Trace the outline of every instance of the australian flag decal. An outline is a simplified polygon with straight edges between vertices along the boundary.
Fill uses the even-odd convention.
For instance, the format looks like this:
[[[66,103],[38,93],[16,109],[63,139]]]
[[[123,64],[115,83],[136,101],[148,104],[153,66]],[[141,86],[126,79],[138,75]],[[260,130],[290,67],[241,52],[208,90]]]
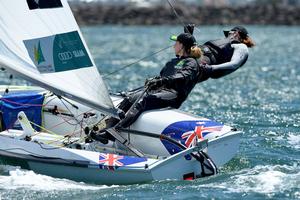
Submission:
[[[192,121],[181,121],[170,124],[167,128],[166,127],[162,133],[162,134],[170,137],[178,141],[182,144],[188,148],[192,147],[193,146],[200,140],[200,141],[205,139],[205,136],[211,133],[221,131],[223,127],[223,125],[217,122],[216,122],[209,120],[194,120]],[[163,140],[162,141],[162,142],[170,154],[174,154],[181,151],[182,149],[175,145],[170,143],[170,142]]]
[[[63,7],[61,1],[59,0],[27,0],[27,3],[30,10],[37,9],[41,9],[56,8]]]
[[[99,156],[99,168],[101,169],[105,169],[113,171],[119,168],[119,167],[137,164],[138,163],[146,162],[147,160],[147,158],[143,157],[123,156],[114,154],[110,154],[100,153]]]

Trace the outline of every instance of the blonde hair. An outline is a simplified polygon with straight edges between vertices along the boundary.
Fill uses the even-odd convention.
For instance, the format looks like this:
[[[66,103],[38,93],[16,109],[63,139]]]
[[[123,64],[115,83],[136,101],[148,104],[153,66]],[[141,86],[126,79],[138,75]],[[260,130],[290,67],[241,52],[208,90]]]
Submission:
[[[198,59],[199,58],[203,55],[202,50],[197,46],[193,46],[192,48],[191,46],[190,53],[191,57]]]
[[[255,44],[251,38],[247,36],[246,38],[242,39],[241,38],[241,42],[245,44],[246,45],[248,45],[246,46],[250,48],[254,46],[255,46]]]

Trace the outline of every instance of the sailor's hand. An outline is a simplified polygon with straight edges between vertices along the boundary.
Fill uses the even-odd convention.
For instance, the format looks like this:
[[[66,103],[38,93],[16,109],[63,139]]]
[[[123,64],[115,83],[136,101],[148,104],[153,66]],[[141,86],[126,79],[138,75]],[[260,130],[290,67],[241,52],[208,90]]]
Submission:
[[[188,24],[184,26],[184,33],[191,33],[189,34],[193,35],[195,24]]]
[[[143,85],[147,86],[150,81],[154,79],[153,78],[149,78],[145,80],[145,84]]]
[[[156,77],[147,78],[145,81],[145,86],[147,86],[149,82],[155,79],[158,79],[162,77],[159,76],[154,76]]]
[[[163,86],[164,82],[165,81],[161,78],[157,78],[155,79],[149,80],[146,86],[147,87],[150,89],[156,89],[162,86]]]

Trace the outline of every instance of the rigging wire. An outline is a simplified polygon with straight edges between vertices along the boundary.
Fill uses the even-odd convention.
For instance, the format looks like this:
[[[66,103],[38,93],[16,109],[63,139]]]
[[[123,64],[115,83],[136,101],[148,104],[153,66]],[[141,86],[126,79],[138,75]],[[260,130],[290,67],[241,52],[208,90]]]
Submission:
[[[132,63],[126,65],[116,70],[102,76],[104,80],[105,79],[107,78],[107,77],[112,75],[133,65],[139,63],[139,62],[155,55],[173,46],[173,45],[169,46],[168,46],[157,51],[151,54],[141,58],[137,60]],[[185,24],[176,11],[174,7],[170,1],[168,0],[167,1],[168,3],[172,9],[174,14],[175,14],[175,15],[179,20],[184,27],[185,25]]]
[[[185,24],[184,22],[179,15],[176,10],[172,3],[171,4],[170,0],[167,0],[168,3],[172,9],[173,12],[176,17],[180,22],[182,25],[182,26],[186,26],[186,22]],[[195,30],[200,33],[201,33],[200,29],[195,26],[194,25],[194,30]]]
[[[172,47],[173,45],[169,46],[168,46],[157,51],[151,54],[141,58],[132,63],[126,65],[114,71],[104,75],[102,76],[105,80],[108,76],[110,76],[116,73],[129,67],[140,62],[141,61],[153,56]]]
[[[112,75],[131,66],[140,62],[141,61],[153,56],[173,46],[173,45],[169,46],[168,46],[155,52],[151,54],[141,58],[137,60],[132,63],[126,65],[116,70],[102,76],[104,78],[102,79],[107,79],[107,77]],[[179,20],[183,27],[184,26],[186,25],[177,12],[175,8],[171,2],[169,1],[171,0],[167,0],[168,3],[177,19]],[[194,27],[199,33],[200,31],[197,27]]]
[[[176,10],[170,1],[171,0],[167,0],[168,3],[172,9],[172,10],[174,14],[183,26],[185,26],[185,23],[184,22],[178,14]]]

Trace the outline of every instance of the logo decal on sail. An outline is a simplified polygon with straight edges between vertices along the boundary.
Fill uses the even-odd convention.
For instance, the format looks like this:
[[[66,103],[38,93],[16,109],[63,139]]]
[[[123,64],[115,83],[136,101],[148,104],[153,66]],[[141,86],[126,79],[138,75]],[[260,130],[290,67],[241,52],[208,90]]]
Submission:
[[[37,47],[35,45],[34,48],[34,58],[35,62],[39,65],[40,63],[45,61],[45,59],[43,55],[40,43],[40,40]]]
[[[77,69],[82,68],[89,67],[93,65],[91,60],[83,43],[78,32],[76,31],[69,32],[45,37],[32,39],[28,40],[24,40],[24,43],[29,55],[37,69],[40,73],[44,73],[59,72]]]

